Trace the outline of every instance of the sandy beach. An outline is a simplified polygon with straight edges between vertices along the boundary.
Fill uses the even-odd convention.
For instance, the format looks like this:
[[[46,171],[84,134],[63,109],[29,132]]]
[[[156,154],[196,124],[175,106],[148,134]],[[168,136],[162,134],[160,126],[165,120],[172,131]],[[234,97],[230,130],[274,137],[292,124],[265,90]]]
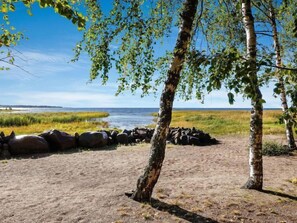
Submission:
[[[0,222],[100,222],[104,223],[113,222],[121,223],[136,222],[265,222],[283,222],[290,223],[297,222],[297,186],[288,181],[297,175],[297,156],[264,157],[264,192],[240,189],[248,177],[248,137],[238,136],[217,138],[222,142],[218,145],[200,147],[167,145],[167,152],[160,179],[154,191],[152,204],[141,204],[130,199],[124,194],[134,189],[138,178],[147,162],[149,151],[149,144],[140,144],[133,146],[124,146],[97,151],[88,151],[51,154],[0,161]],[[280,138],[272,135],[269,139]]]

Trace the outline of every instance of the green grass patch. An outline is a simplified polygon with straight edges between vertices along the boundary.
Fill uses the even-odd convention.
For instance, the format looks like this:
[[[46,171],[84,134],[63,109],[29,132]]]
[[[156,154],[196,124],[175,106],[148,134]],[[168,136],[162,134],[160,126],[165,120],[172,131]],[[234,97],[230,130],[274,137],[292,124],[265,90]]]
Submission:
[[[191,128],[193,127],[197,128],[214,135],[239,134],[244,135],[248,135],[250,130],[250,111],[227,110],[223,110],[209,111],[204,110],[202,111],[173,111],[171,126],[174,127],[187,127]],[[263,114],[263,130],[264,134],[284,134],[285,130],[283,124],[279,124],[279,117],[283,111],[280,110],[265,110]]]
[[[31,124],[40,123],[41,123],[41,119],[37,117],[31,115],[15,116],[5,115],[4,117],[0,117],[0,125],[1,127],[18,126],[27,126]]]
[[[283,145],[279,143],[273,142],[264,142],[263,146],[262,153],[264,156],[274,156],[289,155],[290,153],[290,152],[287,146]]]

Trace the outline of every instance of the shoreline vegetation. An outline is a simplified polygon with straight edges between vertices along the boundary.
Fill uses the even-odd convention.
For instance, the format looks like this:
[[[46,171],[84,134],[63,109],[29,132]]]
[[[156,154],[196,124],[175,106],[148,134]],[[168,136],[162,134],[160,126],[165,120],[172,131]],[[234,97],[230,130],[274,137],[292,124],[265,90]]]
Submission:
[[[17,134],[28,134],[41,133],[47,130],[54,129],[58,129],[62,131],[68,132],[69,134],[80,133],[87,131],[92,131],[105,128],[108,128],[108,123],[100,120],[100,118],[108,117],[109,114],[106,112],[54,112],[32,113],[14,113],[4,112],[0,111],[0,131],[2,131],[6,134],[10,134],[11,131],[13,131]]]
[[[172,116],[171,127],[179,127],[190,128],[194,127],[203,131],[209,133],[214,136],[237,135],[248,135],[250,127],[250,110],[189,110],[185,111],[181,110],[173,111]],[[279,120],[282,114],[282,110],[263,110],[263,135],[272,135],[285,134],[285,129],[284,125],[279,122]],[[153,113],[156,122],[157,117],[157,113]],[[155,125],[151,125],[148,127],[152,127]]]
[[[250,130],[250,110],[211,110],[207,111],[201,110],[197,110],[195,111],[173,111],[171,126],[174,127],[180,126],[181,127],[195,127],[209,133],[214,136],[227,135],[248,135]],[[282,110],[263,110],[263,135],[278,134],[285,134],[285,126],[279,122],[279,120],[282,114]]]
[[[46,130],[53,129],[58,129],[67,132],[71,134],[102,129],[109,129],[109,123],[99,119],[110,116],[107,112],[54,112],[32,113],[12,113],[0,110],[0,130],[7,134],[13,131],[17,134],[28,134],[41,133]],[[181,127],[190,128],[194,127],[215,136],[230,135],[249,135],[249,125],[250,111],[246,110],[179,110],[173,112],[171,127]],[[263,130],[264,134],[284,134],[284,125],[279,123],[279,118],[282,114],[282,110],[264,110],[264,115]],[[148,125],[148,127],[154,128],[155,124],[151,125]],[[157,113],[151,114],[156,117]]]

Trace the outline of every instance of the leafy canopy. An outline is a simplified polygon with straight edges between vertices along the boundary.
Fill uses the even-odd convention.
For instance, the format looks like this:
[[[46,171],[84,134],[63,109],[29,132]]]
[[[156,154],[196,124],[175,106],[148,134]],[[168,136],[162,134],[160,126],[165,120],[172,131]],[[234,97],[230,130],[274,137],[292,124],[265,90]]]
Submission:
[[[164,49],[164,42],[167,41],[171,34],[176,31],[173,27],[178,27],[179,23],[178,19],[180,10],[183,4],[183,1],[172,0],[168,1],[160,0],[114,0],[109,6],[111,10],[106,10],[106,3],[102,1],[96,1],[86,0],[85,3],[89,20],[88,27],[84,34],[81,42],[79,42],[76,48],[76,60],[82,52],[87,52],[92,62],[90,74],[90,79],[93,80],[99,77],[105,84],[108,79],[111,68],[115,67],[118,74],[118,93],[128,89],[134,92],[140,88],[143,94],[148,94],[150,89],[155,89],[155,82],[158,76],[159,68],[163,66],[168,67],[167,53]]]

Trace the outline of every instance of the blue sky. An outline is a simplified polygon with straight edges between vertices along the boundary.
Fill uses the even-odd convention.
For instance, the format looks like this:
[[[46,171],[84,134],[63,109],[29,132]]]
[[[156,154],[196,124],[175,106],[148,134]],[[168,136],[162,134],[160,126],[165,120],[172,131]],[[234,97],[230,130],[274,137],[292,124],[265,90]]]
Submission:
[[[30,73],[27,73],[18,68],[12,67],[10,71],[1,71],[0,76],[0,81],[1,95],[0,104],[23,105],[55,105],[67,107],[158,107],[159,103],[159,93],[156,98],[152,95],[141,98],[139,94],[133,95],[127,91],[119,96],[114,96],[117,89],[116,77],[111,79],[106,86],[102,86],[99,79],[88,84],[89,77],[90,60],[86,57],[82,57],[78,62],[72,63],[69,62],[72,58],[74,54],[72,50],[76,44],[81,38],[82,33],[68,20],[53,12],[53,9],[41,9],[37,6],[33,8],[33,16],[28,15],[25,8],[18,7],[16,11],[10,15],[10,19],[13,26],[18,30],[23,32],[30,39],[21,41],[19,45],[14,49],[18,51],[17,56],[21,58],[15,62]],[[222,90],[207,95],[203,104],[196,100],[189,101],[185,102],[177,99],[174,104],[174,107],[193,107],[211,108],[224,107],[231,108],[250,107],[250,102],[238,96],[234,105],[228,105],[227,92]],[[276,108],[280,107],[279,99],[275,99],[272,95],[272,89],[262,88],[263,95],[267,102],[264,106],[267,108]],[[170,37],[169,44],[174,45],[175,39]],[[111,75],[117,76],[116,71],[112,70]]]

